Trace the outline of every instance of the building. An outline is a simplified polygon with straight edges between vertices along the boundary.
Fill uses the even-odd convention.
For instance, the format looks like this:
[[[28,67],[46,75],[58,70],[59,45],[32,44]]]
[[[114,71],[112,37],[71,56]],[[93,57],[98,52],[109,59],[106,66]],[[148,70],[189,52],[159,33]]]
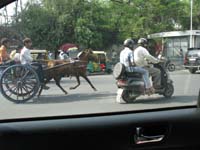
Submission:
[[[182,61],[185,55],[185,54],[190,46],[190,32],[192,36],[192,43],[191,47],[193,47],[200,48],[200,30],[192,30],[192,34],[189,29],[186,31],[178,31],[164,32],[152,34],[148,35],[148,39],[159,39],[161,42],[162,47],[164,55],[169,58],[173,61],[177,63],[179,62],[181,63],[184,61]]]

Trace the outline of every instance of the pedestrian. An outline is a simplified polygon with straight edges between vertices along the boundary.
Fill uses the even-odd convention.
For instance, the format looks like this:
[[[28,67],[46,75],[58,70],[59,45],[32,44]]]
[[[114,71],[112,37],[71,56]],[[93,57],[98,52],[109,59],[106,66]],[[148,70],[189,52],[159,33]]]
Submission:
[[[14,49],[10,54],[10,59],[14,61],[15,63],[19,64],[20,62],[20,52],[22,48],[22,47],[20,44],[15,51]]]
[[[180,60],[182,66],[184,63],[184,57],[183,50],[184,49],[180,48],[180,53],[181,61]]]

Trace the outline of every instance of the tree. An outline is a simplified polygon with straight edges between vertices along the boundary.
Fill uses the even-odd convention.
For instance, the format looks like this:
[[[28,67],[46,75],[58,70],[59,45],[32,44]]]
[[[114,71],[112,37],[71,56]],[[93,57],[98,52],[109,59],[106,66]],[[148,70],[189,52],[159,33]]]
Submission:
[[[53,50],[57,49],[62,44],[68,42],[96,49],[105,49],[113,44],[120,43],[125,39],[130,37],[133,38],[145,37],[149,34],[159,32],[189,29],[189,16],[190,18],[189,9],[189,0],[150,0],[146,1],[140,0],[77,0],[37,0],[32,0],[23,11],[22,10],[18,17],[19,22],[12,24],[21,32],[24,37],[27,36],[31,37],[36,47]],[[198,10],[200,3],[198,0],[194,0],[194,23],[193,25],[195,29],[199,28],[200,14]]]
[[[50,12],[47,11],[40,6],[42,5],[37,4],[33,4],[29,6],[28,5],[28,9],[21,12],[18,19],[19,21],[16,25],[19,29],[24,37],[29,37],[31,38],[33,42],[33,46],[35,47],[47,49],[55,49],[57,46],[58,30],[55,29],[59,27],[58,25],[57,27],[56,16]]]

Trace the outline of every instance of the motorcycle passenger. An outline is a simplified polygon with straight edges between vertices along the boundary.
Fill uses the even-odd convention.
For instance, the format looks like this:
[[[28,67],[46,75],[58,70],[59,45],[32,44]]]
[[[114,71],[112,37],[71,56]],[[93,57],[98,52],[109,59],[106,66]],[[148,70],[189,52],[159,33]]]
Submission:
[[[162,88],[161,87],[161,71],[158,69],[149,64],[149,63],[153,63],[154,64],[159,63],[159,60],[151,55],[147,49],[148,42],[147,39],[143,38],[140,38],[137,43],[138,45],[138,46],[134,51],[134,59],[136,66],[142,67],[148,71],[150,75],[151,76],[152,76],[153,83],[153,87],[156,89]]]
[[[144,81],[146,91],[145,92],[149,95],[154,93],[154,88],[153,88],[149,79],[149,75],[148,71],[141,67],[139,67],[135,66],[133,53],[134,45],[134,41],[131,39],[126,39],[124,42],[124,49],[121,51],[120,56],[120,63],[121,63],[126,67],[126,71],[129,72],[137,72],[141,73]]]

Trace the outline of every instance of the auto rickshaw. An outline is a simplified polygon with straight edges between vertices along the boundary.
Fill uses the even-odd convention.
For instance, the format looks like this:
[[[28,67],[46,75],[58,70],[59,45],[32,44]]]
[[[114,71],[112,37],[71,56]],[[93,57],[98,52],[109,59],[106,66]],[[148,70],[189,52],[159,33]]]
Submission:
[[[98,61],[96,62],[89,62],[87,66],[88,73],[99,73],[97,72],[106,73],[110,73],[108,74],[112,73],[112,68],[110,62],[108,60],[107,55],[105,51],[93,51],[93,53],[97,55],[97,57]]]

